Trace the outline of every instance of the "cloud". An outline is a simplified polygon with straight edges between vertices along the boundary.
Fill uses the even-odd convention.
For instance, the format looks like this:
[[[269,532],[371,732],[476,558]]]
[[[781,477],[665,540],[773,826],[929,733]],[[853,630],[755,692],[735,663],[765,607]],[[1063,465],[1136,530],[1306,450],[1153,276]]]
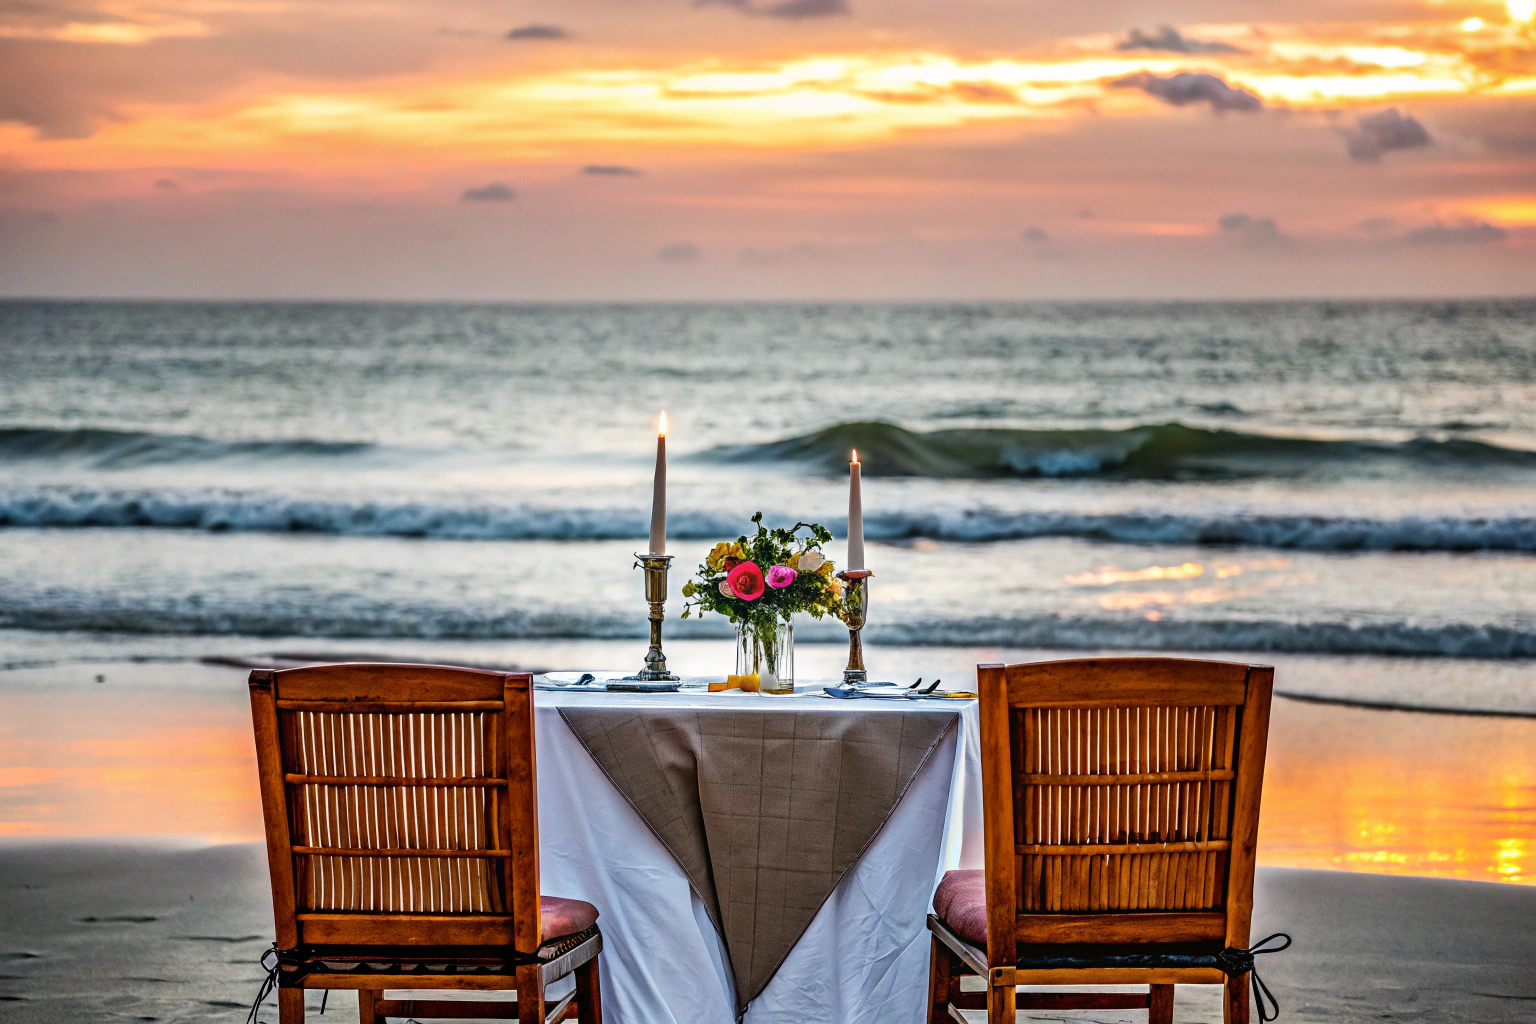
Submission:
[[[1022,233],[1022,238],[1028,242],[1036,244],[1043,244],[1050,242],[1050,235],[1043,229],[1034,225],[1029,225]]]
[[[782,0],[765,7],[755,7],[751,0],[695,0],[694,6],[726,6],[747,14],[789,20],[798,20],[847,15],[851,13],[846,0]]]
[[[1018,103],[1020,98],[1014,90],[998,84],[983,82],[963,82],[955,82],[951,88],[952,92],[963,100],[971,102]]]
[[[1254,217],[1240,212],[1223,215],[1218,221],[1219,228],[1224,235],[1234,237],[1249,245],[1258,246],[1274,245],[1284,239],[1273,218],[1263,217]]]
[[[1075,216],[1080,219],[1092,219],[1096,216],[1095,211],[1087,207],[1078,209]]]
[[[1202,102],[1209,103],[1212,110],[1250,112],[1262,109],[1263,104],[1259,97],[1245,90],[1228,85],[1221,77],[1212,74],[1183,72],[1165,77],[1146,72],[1142,72],[1113,81],[1110,86],[1117,88],[1136,88],[1168,104],[1181,107]]]
[[[689,263],[696,262],[702,258],[702,250],[692,242],[674,242],[663,246],[658,252],[658,258],[665,262],[674,263]]]
[[[128,4],[134,10],[195,8],[206,13],[208,34],[195,36],[164,35],[135,42],[81,42],[14,34],[19,18],[43,18],[66,29],[114,33],[128,23],[113,15],[96,13],[85,3],[62,3],[50,0],[0,0],[0,122],[13,121],[32,127],[38,140],[85,139],[109,123],[133,129],[144,107],[210,104],[227,99],[232,90],[244,95],[252,82],[284,81],[298,91],[420,70],[431,45],[430,29],[406,29],[391,19],[343,13],[311,16],[303,3],[278,10],[270,5],[244,5],[237,14],[231,6],[183,4]],[[170,23],[145,14],[150,31]]]
[[[1438,221],[1408,231],[1404,238],[1409,244],[1434,245],[1482,244],[1503,242],[1508,236],[1508,231],[1485,220],[1463,218],[1447,223]]]
[[[1134,27],[1124,39],[1116,45],[1119,51],[1133,51],[1140,50],[1173,52],[1191,54],[1243,53],[1247,51],[1224,42],[1192,39],[1184,36],[1172,26],[1162,25],[1155,35]]]
[[[583,167],[580,173],[591,176],[624,176],[637,177],[643,175],[643,171],[637,168],[620,165],[591,164]]]
[[[784,0],[765,9],[762,13],[770,17],[789,19],[802,19],[845,15],[852,13],[844,0]]]
[[[158,189],[177,189],[179,186],[177,182],[170,178],[159,178],[154,183],[154,187]]]
[[[501,182],[494,182],[478,188],[466,189],[462,194],[461,199],[465,201],[478,202],[502,202],[514,200],[517,195],[511,188]]]
[[[528,24],[510,30],[504,37],[508,40],[563,40],[569,38],[568,32],[557,26],[542,24]]]
[[[1357,118],[1356,127],[1345,132],[1348,154],[1356,161],[1377,162],[1385,152],[1428,146],[1432,139],[1420,122],[1411,115],[1402,115],[1395,107]]]

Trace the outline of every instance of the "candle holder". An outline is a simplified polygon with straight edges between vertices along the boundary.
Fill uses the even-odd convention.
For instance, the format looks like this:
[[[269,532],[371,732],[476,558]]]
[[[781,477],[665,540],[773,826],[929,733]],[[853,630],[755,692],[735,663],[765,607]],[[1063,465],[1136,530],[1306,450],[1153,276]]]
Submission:
[[[662,648],[662,625],[664,618],[664,606],[668,591],[667,582],[669,565],[674,556],[645,553],[635,553],[635,567],[644,568],[645,596],[649,606],[650,645],[644,659],[645,667],[633,675],[609,681],[607,688],[611,690],[666,692],[678,690],[679,677],[669,672]]]
[[[843,599],[845,624],[848,628],[850,645],[848,663],[843,673],[843,684],[857,686],[867,682],[867,673],[863,659],[861,632],[865,624],[868,604],[867,579],[874,574],[869,569],[851,569],[835,574],[846,583],[846,592]]]

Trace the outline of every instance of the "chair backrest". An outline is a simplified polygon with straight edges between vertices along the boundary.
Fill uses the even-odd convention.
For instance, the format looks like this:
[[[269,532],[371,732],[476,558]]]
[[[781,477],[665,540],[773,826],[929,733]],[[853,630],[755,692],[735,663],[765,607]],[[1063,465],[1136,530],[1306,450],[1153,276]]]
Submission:
[[[385,664],[341,664],[252,672],[249,681],[279,947],[325,945],[510,945],[530,954],[540,946],[537,813],[531,676],[436,666]]]
[[[1017,943],[1224,941],[1227,946],[1247,947],[1251,915],[1254,862],[1273,673],[1269,667],[1167,658],[1110,658],[978,667],[986,844],[989,957],[994,967],[1014,964]]]

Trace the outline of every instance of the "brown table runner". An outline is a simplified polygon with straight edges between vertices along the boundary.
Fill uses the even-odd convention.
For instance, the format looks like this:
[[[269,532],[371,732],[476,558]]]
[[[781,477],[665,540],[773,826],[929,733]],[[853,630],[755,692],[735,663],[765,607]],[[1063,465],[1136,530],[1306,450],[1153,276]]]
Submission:
[[[949,710],[866,709],[852,710],[603,708],[561,707],[559,712],[605,773],[676,859],[723,937],[736,984],[738,1013],[762,990],[841,879],[875,837],[958,714]]]

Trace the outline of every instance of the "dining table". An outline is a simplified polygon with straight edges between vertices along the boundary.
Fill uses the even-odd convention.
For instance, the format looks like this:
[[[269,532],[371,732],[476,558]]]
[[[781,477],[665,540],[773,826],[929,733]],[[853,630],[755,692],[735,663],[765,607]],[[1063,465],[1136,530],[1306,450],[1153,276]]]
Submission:
[[[803,681],[794,695],[770,695],[686,685],[675,693],[634,693],[555,685],[536,678],[535,721],[542,893],[594,903],[605,943],[599,963],[604,1014],[614,1024],[801,1024],[810,1021],[916,1024],[925,1019],[930,941],[925,922],[935,887],[946,870],[982,866],[979,721],[974,699],[835,699]]]

